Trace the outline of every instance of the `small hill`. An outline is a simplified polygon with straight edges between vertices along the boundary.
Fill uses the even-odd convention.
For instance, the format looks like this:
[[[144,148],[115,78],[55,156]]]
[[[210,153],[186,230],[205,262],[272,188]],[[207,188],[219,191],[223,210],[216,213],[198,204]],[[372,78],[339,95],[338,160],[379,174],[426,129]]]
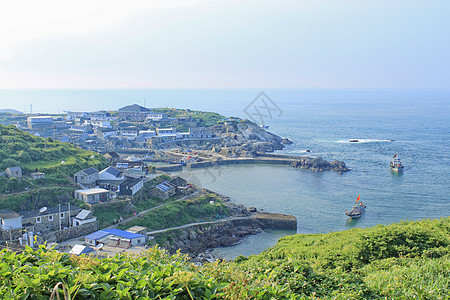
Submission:
[[[49,205],[68,200],[71,193],[75,188],[70,179],[77,171],[90,167],[100,169],[108,165],[105,158],[97,153],[80,149],[70,144],[34,136],[13,126],[0,126],[0,171],[4,171],[6,168],[18,166],[23,170],[24,177],[20,179],[0,177],[0,209],[6,208],[14,210],[21,210],[34,209],[45,205]],[[31,180],[28,174],[37,171],[46,173],[46,179]]]
[[[23,114],[23,113],[17,110],[11,109],[0,109],[0,113],[18,114]]]
[[[23,253],[15,253],[4,250],[0,252],[0,299],[47,299],[59,282],[61,298],[63,294],[63,286],[67,288],[72,299],[292,299],[448,299],[450,282],[449,243],[449,218],[439,220],[412,222],[403,222],[398,224],[326,234],[308,235],[297,235],[283,238],[277,246],[249,259],[241,257],[234,262],[224,262],[208,263],[198,266],[190,263],[187,257],[179,254],[172,257],[158,247],[149,248],[139,255],[117,255],[111,258],[100,259],[87,256],[71,256],[42,248],[35,251],[28,247]]]

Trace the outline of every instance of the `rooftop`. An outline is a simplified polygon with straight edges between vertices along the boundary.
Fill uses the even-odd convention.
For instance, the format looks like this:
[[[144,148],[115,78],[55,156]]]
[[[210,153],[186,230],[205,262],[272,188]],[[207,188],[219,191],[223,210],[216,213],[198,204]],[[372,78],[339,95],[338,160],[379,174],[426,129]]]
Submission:
[[[83,220],[87,218],[91,212],[92,211],[83,209],[76,217],[78,219]]]
[[[119,111],[122,112],[150,112],[150,110],[146,108],[136,104],[132,104],[134,105],[130,105],[120,108]]]
[[[121,171],[111,166],[110,166],[105,169],[99,172],[101,173],[105,172],[110,174],[116,177],[120,177],[119,176],[121,173]]]
[[[0,212],[0,218],[3,219],[7,219],[20,217],[21,216],[17,213],[11,210],[7,209],[1,209]]]
[[[136,233],[147,229],[147,227],[141,226],[134,226],[130,228],[126,230],[126,231],[134,233]]]
[[[117,229],[116,228],[112,228],[110,229],[106,229],[102,230],[116,236],[129,239],[146,237],[143,235],[126,231]]]
[[[100,231],[97,231],[88,235],[85,237],[86,239],[95,240],[101,239],[109,235],[110,235],[110,233],[103,230],[98,230]]]
[[[120,184],[122,187],[122,185],[127,186],[134,186],[139,183],[143,179],[139,179],[129,178],[127,179]]]
[[[156,188],[163,192],[166,192],[170,190],[175,188],[175,186],[171,183],[168,181],[166,181],[156,186]]]
[[[92,167],[85,169],[78,172],[79,174],[79,172],[83,172],[87,174],[87,175],[91,175],[97,173],[98,173],[100,172],[96,169]]]
[[[52,214],[56,214],[60,212],[67,212],[69,211],[68,204],[62,204],[59,209],[59,207],[58,206],[48,207],[33,210],[27,211],[21,211],[17,213],[23,217],[24,218],[30,218],[40,216],[48,215]],[[70,209],[72,211],[80,209],[79,207],[72,205],[71,204]]]
[[[76,190],[77,193],[82,194],[88,195],[102,193],[108,193],[109,191],[105,189],[101,188],[92,188],[90,189],[84,189]]]
[[[17,166],[15,167],[8,167],[7,170],[9,169],[11,171],[15,172],[16,171],[20,171],[21,169],[21,168]]]

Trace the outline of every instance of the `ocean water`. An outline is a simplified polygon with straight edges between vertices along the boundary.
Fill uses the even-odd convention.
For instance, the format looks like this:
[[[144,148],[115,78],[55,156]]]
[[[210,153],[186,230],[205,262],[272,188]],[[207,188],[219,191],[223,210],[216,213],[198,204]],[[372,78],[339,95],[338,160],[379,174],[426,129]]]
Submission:
[[[117,109],[125,105],[136,103],[143,105],[144,99],[147,107],[176,107],[215,111],[227,116],[247,117],[245,107],[257,107],[266,116],[257,120],[269,126],[269,132],[291,139],[294,143],[278,153],[298,155],[305,155],[305,150],[310,150],[309,156],[320,156],[328,160],[342,160],[352,169],[343,175],[332,172],[315,173],[311,171],[271,165],[233,166],[223,166],[210,169],[185,170],[179,174],[197,184],[231,197],[234,202],[271,212],[291,214],[297,216],[298,226],[297,233],[323,233],[409,220],[450,216],[450,91],[403,90],[363,91],[328,90],[264,90],[278,108],[270,115],[259,101],[252,102],[260,91],[255,89],[235,90],[30,90],[24,91],[0,90],[0,108],[28,109],[28,103],[33,102],[33,108],[54,113],[66,109],[80,110]],[[296,233],[291,231],[267,231],[262,234],[247,238],[240,245],[214,250],[216,255],[231,259],[241,254],[246,256],[258,253],[274,245],[281,236]],[[360,193],[363,202],[368,206],[366,212],[360,219],[349,222],[344,213],[350,208]],[[404,174],[391,173],[389,163],[395,153],[400,157],[405,167]],[[348,143],[352,139],[359,139],[360,143]]]

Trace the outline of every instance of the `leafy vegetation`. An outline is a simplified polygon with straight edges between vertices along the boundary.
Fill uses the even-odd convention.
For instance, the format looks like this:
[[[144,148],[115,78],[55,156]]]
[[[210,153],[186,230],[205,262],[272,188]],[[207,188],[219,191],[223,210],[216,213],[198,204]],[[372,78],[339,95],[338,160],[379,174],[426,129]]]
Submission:
[[[40,138],[18,129],[13,126],[0,126],[0,170],[4,170],[8,167],[16,166],[20,166],[23,170],[25,174],[36,171],[36,169],[49,175],[56,174],[59,176],[71,176],[76,172],[82,169],[90,167],[101,168],[107,166],[107,160],[102,156],[94,152],[84,150],[67,143],[63,143],[49,139]]]
[[[188,109],[164,108],[157,108],[153,110],[155,112],[166,113],[169,117],[174,118],[191,118],[198,121],[202,123],[202,126],[212,126],[225,119],[225,117],[219,114],[214,112],[210,112],[196,111]]]
[[[70,144],[43,138],[37,137],[12,126],[0,126],[0,170],[2,171],[7,168],[17,166],[21,167],[23,172],[23,179],[0,177],[0,209],[6,208],[14,210],[29,210],[44,206],[57,205],[61,201],[66,202],[72,198],[71,193],[76,187],[70,179],[73,174],[85,168],[92,167],[99,169],[106,167],[108,163],[106,159],[97,153],[80,149]],[[46,179],[31,180],[29,174],[37,170],[46,174]]]
[[[101,259],[85,256],[71,256],[46,249],[42,246],[37,250],[26,249],[22,254],[3,250],[0,254],[0,298],[11,299],[48,299],[55,287],[59,287],[59,293],[62,299],[64,288],[71,299],[359,299],[448,299],[450,279],[449,244],[449,218],[439,220],[401,223],[361,230],[351,230],[339,233],[312,235],[298,235],[283,238],[275,247],[255,256],[247,258],[242,256],[232,262],[219,262],[197,266],[189,263],[187,257],[179,254],[172,256],[157,247],[150,248],[139,255],[123,255]],[[399,231],[407,238],[395,239],[392,243],[397,250],[377,252],[369,246],[391,241]],[[350,256],[343,258],[340,253],[354,253],[357,257],[350,263],[354,266],[348,270]],[[365,253],[372,257],[370,261],[366,261]],[[343,248],[345,241],[349,246]]]
[[[239,257],[236,262],[243,268],[259,273],[269,273],[276,278],[278,284],[292,293],[312,298],[347,299],[447,299],[450,286],[450,246],[449,242],[450,232],[450,217],[439,220],[428,220],[398,223],[387,226],[380,225],[367,229],[355,229],[327,234],[290,236],[280,239],[276,246],[258,255],[249,258]]]
[[[10,209],[17,212],[24,210],[29,210],[43,207],[44,206],[56,206],[60,203],[65,203],[70,202],[78,206],[78,201],[74,200],[72,196],[73,188],[69,187],[59,187],[55,186],[53,187],[45,187],[31,191],[27,191],[25,192],[8,195],[0,196],[0,207]]]
[[[118,221],[121,217],[125,219],[132,216],[133,212],[125,207],[129,204],[125,200],[120,202],[113,202],[106,205],[101,205],[93,207],[93,212],[97,219],[99,223],[99,228],[103,228],[108,226],[114,224],[114,220]]]

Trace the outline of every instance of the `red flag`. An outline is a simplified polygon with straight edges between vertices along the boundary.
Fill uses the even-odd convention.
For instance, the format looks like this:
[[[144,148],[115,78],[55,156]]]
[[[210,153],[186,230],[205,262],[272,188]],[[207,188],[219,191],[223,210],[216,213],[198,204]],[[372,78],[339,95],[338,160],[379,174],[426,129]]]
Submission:
[[[358,195],[358,197],[356,201],[357,203],[360,199],[360,195]]]
[[[396,153],[393,157],[394,159],[396,157]]]

